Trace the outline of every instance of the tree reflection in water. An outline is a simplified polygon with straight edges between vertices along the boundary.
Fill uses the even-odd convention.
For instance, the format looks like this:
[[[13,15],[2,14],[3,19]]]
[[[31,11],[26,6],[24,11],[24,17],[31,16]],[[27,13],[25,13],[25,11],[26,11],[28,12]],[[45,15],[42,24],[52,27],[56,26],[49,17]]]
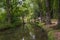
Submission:
[[[1,32],[3,31],[0,31],[0,40],[48,40],[47,37],[48,39],[47,34],[47,32],[43,29],[37,26],[38,27],[34,27],[34,26],[30,24],[26,24],[24,28],[24,31],[22,27],[14,28]]]
[[[32,25],[28,26],[28,29],[29,31],[27,33],[30,35],[25,34],[27,36],[24,38],[24,40],[48,40],[48,35],[47,35],[47,32],[42,28],[37,26],[37,27],[33,27]],[[28,24],[29,25],[29,24]],[[27,27],[27,26],[26,27]],[[27,39],[26,39],[27,38]]]

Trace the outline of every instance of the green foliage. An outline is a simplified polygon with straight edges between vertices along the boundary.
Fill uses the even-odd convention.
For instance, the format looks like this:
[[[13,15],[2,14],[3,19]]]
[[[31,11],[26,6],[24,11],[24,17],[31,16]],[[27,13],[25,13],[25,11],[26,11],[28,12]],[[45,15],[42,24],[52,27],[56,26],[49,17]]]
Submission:
[[[15,27],[19,27],[20,26],[21,28],[19,30],[17,29],[18,30],[18,33],[15,33],[15,32],[17,32],[15,29],[14,34],[11,35],[11,39],[13,36],[12,35],[14,35],[14,39],[16,36],[15,35],[19,35],[18,38],[20,38],[20,35],[23,36],[23,33],[26,38],[28,36],[28,39],[30,37],[29,32],[32,32],[32,34],[34,34],[35,30],[34,30],[34,27],[42,28],[44,26],[45,29],[45,27],[44,24],[37,20],[37,21],[35,19],[37,19],[39,14],[40,15],[40,11],[42,11],[43,15],[44,18],[46,14],[46,4],[45,4],[45,0],[24,0],[24,1],[22,1],[22,3],[20,4],[19,0],[11,0],[11,3],[10,3],[11,5],[10,5],[10,8],[11,10],[10,11],[11,12],[11,23],[9,23],[7,22],[7,11],[6,11],[6,6],[8,5],[6,4],[6,0],[0,0],[0,7],[1,9],[0,9],[0,29],[9,28],[9,27],[14,27],[15,28]],[[57,0],[52,0],[50,1],[50,8],[52,8],[50,9],[50,12],[51,10],[54,10],[54,18],[57,18],[57,16],[56,15],[58,11],[57,10],[58,9],[58,1]],[[48,32],[48,38],[49,38],[49,40],[54,40],[54,34],[53,33],[55,32],[51,31]],[[23,20],[24,20],[24,22],[26,22],[24,26],[24,30],[22,25],[23,25]],[[35,20],[34,23],[34,24],[32,19],[34,19]],[[3,7],[4,11],[2,10]],[[32,20],[32,22],[29,21]],[[8,35],[7,37],[10,36]],[[23,19],[23,17],[25,18]],[[29,25],[28,23],[30,23]],[[15,40],[17,39],[18,40],[17,38]],[[21,31],[21,33],[20,32]],[[27,38],[26,39],[27,40]],[[40,5],[41,4],[41,5]],[[26,21],[27,21],[27,22]],[[27,24],[26,24],[27,23]],[[21,30],[20,30],[21,29]],[[6,35],[5,35],[6,36]],[[29,36],[28,35],[29,35]]]
[[[49,31],[48,34],[48,40],[55,40],[54,35],[54,31],[52,30],[53,31]]]

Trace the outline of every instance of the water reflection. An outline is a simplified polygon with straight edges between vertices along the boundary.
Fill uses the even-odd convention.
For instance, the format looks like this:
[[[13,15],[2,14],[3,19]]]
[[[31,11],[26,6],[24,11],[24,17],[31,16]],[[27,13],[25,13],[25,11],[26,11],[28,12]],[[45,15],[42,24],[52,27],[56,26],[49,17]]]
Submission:
[[[35,35],[33,34],[31,33],[33,32],[30,32],[30,36],[31,36],[33,40],[35,39]]]
[[[17,28],[13,28],[2,32],[1,30],[0,35],[0,40],[48,40],[47,37],[48,39],[47,34],[47,32],[42,28],[38,27],[34,27],[34,26],[30,24],[26,24],[23,30],[22,26]]]
[[[24,37],[21,39],[24,40]]]
[[[47,32],[42,28],[36,27],[35,28],[35,40],[48,40]]]

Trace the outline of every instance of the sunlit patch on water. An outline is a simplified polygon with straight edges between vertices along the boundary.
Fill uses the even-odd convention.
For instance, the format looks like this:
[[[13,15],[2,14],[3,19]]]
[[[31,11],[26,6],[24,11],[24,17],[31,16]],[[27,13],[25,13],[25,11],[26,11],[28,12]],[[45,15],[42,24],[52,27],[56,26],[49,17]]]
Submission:
[[[24,37],[21,39],[24,40]]]
[[[32,39],[35,39],[35,35],[31,32],[30,33],[30,37],[31,35]]]

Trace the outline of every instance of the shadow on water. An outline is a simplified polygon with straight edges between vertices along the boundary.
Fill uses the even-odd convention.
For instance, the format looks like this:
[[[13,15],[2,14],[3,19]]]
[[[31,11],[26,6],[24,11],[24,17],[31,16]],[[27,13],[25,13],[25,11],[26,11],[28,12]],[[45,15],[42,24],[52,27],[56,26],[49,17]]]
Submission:
[[[0,40],[48,40],[47,33],[45,30],[40,27],[34,27],[33,25],[29,24],[25,24],[24,30],[22,26],[20,27],[9,29],[4,31],[0,31]]]
[[[48,40],[48,36],[47,33],[43,28],[35,27],[35,39],[38,40]]]

